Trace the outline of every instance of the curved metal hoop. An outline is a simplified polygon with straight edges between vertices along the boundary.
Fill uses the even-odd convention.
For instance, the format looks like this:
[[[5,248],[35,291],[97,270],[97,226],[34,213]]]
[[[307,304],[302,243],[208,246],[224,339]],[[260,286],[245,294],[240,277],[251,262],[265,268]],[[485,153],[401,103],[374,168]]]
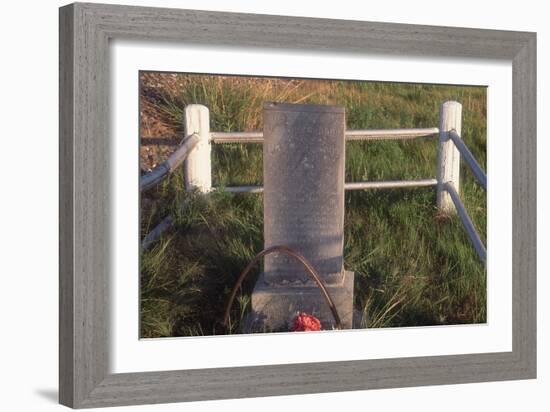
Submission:
[[[341,329],[341,321],[334,303],[319,274],[307,260],[304,256],[286,246],[272,246],[274,247],[266,248],[257,254],[240,274],[233,289],[229,300],[226,306],[223,322],[224,327],[227,327],[229,317],[231,308],[237,292],[245,278],[253,267],[262,257],[275,252],[281,252],[293,257],[299,261],[305,268],[307,272],[321,290],[324,298],[331,311],[335,321],[337,329]]]

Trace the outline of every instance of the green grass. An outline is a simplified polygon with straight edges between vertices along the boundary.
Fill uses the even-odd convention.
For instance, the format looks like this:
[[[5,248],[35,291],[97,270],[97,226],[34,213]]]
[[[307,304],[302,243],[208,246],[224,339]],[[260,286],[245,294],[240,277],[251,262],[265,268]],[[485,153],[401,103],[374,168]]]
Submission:
[[[386,327],[478,323],[486,321],[486,277],[484,265],[479,261],[458,218],[439,216],[435,205],[435,188],[415,188],[347,192],[345,199],[345,267],[355,272],[355,308],[363,313],[364,327]],[[185,192],[182,175],[179,171],[142,199],[141,232],[143,236],[163,217],[171,213],[176,215],[175,229],[164,236],[160,242],[141,255],[141,337],[205,335],[223,333],[219,324],[228,295],[239,273],[263,246],[263,208],[262,195],[215,193],[207,197]],[[439,104],[446,100],[457,100],[463,104],[462,136],[466,143],[484,169],[486,164],[486,88],[365,82],[319,81],[179,75],[177,85],[153,88],[142,86],[142,99],[153,105],[158,118],[176,133],[182,133],[183,108],[186,104],[199,103],[210,107],[211,131],[261,131],[261,105],[266,100],[345,105],[348,129],[437,127]],[[420,139],[413,141],[348,142],[346,148],[346,181],[432,178],[436,173],[436,139]],[[213,184],[217,186],[262,184],[262,145],[232,145],[213,146]],[[461,196],[482,239],[486,238],[486,193],[475,184],[471,173],[463,164],[461,172]],[[232,331],[236,332],[249,304],[249,296],[260,268],[256,268],[244,285],[232,313]],[[155,81],[162,85],[165,74],[145,74],[141,85]],[[184,210],[180,206],[185,200],[190,206]]]

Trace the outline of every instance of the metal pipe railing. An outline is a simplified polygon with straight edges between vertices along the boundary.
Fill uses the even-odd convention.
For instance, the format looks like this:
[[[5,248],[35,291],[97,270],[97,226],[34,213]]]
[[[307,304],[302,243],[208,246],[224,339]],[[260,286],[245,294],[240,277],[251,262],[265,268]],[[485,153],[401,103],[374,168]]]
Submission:
[[[190,152],[196,147],[200,140],[199,136],[196,134],[191,134],[184,139],[178,149],[173,153],[162,163],[150,172],[140,177],[140,191],[144,191],[149,189],[158,184],[181,165]]]
[[[472,243],[477,254],[484,264],[486,263],[486,249],[469,216],[458,194],[451,184],[445,183],[444,188],[449,194],[454,204],[458,214],[469,236]]]
[[[262,193],[263,191],[263,186],[227,186],[229,187],[217,188],[220,190],[231,193]]]
[[[420,180],[414,180],[392,181],[381,181],[361,182],[345,183],[345,190],[354,190],[377,189],[404,188],[415,187],[422,187],[437,186],[437,179],[422,179]]]
[[[421,179],[419,180],[388,181],[357,182],[345,183],[344,188],[346,190],[356,190],[379,189],[401,188],[418,187],[422,187],[437,186],[437,179]],[[222,190],[231,193],[263,193],[263,186],[229,186],[218,188],[218,190]]]
[[[417,128],[415,129],[376,129],[354,130],[346,130],[345,135],[346,141],[367,140],[405,140],[438,135],[439,128]],[[215,144],[240,143],[263,143],[263,132],[210,132],[210,141]]]
[[[485,173],[478,163],[473,155],[455,130],[451,130],[449,133],[449,137],[453,142],[472,171],[476,179],[483,188],[485,190],[487,190],[487,178]]]
[[[439,132],[439,128],[412,128],[410,129],[377,129],[355,130],[347,130],[345,133],[346,141],[363,140],[406,140],[424,137],[436,136]]]
[[[485,262],[486,250],[469,217],[459,197],[459,159],[463,157],[481,186],[486,190],[487,186],[486,175],[460,136],[461,114],[461,105],[456,102],[446,102],[441,105],[439,127],[427,128],[346,130],[345,135],[346,141],[406,140],[440,135],[438,153],[438,179],[403,180],[399,181],[378,181],[345,183],[345,190],[381,189],[437,186],[437,204],[440,211],[446,213],[457,211],[481,260]],[[186,119],[202,119],[198,124],[185,124],[186,130],[193,130],[197,132],[187,137],[175,153],[151,172],[140,178],[140,191],[146,190],[159,183],[184,161],[191,151],[196,159],[189,159],[189,163],[193,165],[191,179],[190,170],[186,171],[186,187],[196,188],[205,193],[211,190],[210,144],[243,143],[251,143],[264,144],[263,132],[210,132],[208,108],[200,105],[190,105],[185,108],[195,115],[186,116]],[[155,242],[173,222],[168,217],[143,240],[145,248]],[[263,187],[246,185],[217,188],[231,193],[263,193]],[[205,144],[193,151],[200,141]],[[199,148],[204,152],[199,157]],[[189,178],[193,184],[188,184]]]

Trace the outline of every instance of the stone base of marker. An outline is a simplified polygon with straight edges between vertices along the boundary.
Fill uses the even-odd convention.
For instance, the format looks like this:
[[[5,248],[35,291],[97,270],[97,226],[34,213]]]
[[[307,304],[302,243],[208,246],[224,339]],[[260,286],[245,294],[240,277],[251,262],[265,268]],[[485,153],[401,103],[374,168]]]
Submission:
[[[319,318],[323,330],[331,330],[335,328],[335,322],[331,311],[318,286],[314,283],[303,285],[268,285],[261,274],[252,294],[252,312],[246,326],[247,332],[289,331],[294,318],[298,312],[305,312]],[[345,271],[342,282],[338,284],[327,284],[326,287],[336,307],[342,323],[342,328],[349,329],[353,327],[353,295],[354,273],[350,271]]]

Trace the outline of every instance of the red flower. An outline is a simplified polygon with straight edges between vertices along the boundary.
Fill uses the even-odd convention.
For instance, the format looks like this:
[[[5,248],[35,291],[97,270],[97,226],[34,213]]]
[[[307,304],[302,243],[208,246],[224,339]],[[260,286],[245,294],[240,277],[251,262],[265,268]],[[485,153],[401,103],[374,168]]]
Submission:
[[[321,330],[321,324],[319,320],[315,317],[304,312],[299,312],[296,316],[293,321],[293,325],[290,331],[292,332],[303,331],[317,331]]]

